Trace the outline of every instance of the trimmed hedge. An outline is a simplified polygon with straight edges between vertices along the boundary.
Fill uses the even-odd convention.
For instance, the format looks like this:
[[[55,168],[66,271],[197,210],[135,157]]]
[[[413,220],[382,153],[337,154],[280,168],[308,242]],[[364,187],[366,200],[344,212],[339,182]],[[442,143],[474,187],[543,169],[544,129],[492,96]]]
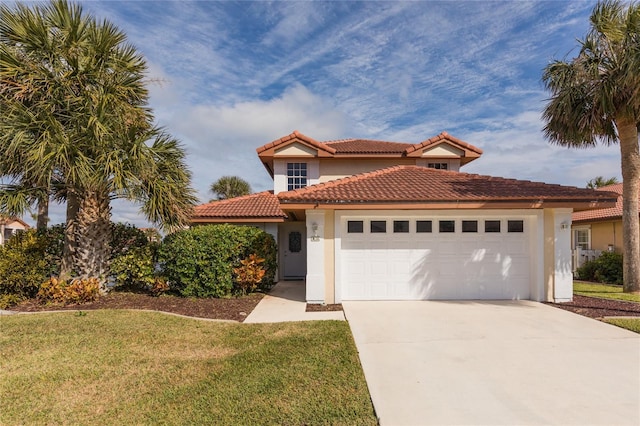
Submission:
[[[271,235],[259,229],[249,226],[238,226],[222,224],[201,226],[177,232],[166,237],[159,251],[159,259],[165,276],[169,282],[170,289],[188,297],[228,297],[235,291],[233,269],[240,266],[240,261],[254,254],[266,260],[262,265],[266,272],[258,287],[264,290],[271,288],[274,282],[277,260],[277,251],[275,241]]]

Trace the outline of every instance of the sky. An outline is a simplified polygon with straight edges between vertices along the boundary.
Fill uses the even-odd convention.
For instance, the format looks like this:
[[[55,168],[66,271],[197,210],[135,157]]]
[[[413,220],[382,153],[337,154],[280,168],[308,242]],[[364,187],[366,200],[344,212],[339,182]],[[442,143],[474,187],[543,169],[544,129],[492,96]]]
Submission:
[[[210,185],[223,175],[237,175],[248,181],[255,192],[272,188],[272,180],[260,162],[254,149],[297,130],[319,141],[347,138],[360,138],[417,143],[444,131],[482,149],[485,153],[460,171],[583,187],[596,176],[621,178],[618,146],[576,150],[551,145],[543,138],[541,112],[548,97],[541,80],[543,68],[555,59],[571,59],[578,52],[578,40],[586,34],[593,1],[395,1],[391,2],[225,1],[83,1],[85,11],[116,24],[148,61],[150,102],[158,124],[184,143],[194,186],[202,203],[211,200]],[[113,220],[148,226],[136,205],[117,201],[113,205]],[[51,209],[52,224],[64,221],[63,208]]]

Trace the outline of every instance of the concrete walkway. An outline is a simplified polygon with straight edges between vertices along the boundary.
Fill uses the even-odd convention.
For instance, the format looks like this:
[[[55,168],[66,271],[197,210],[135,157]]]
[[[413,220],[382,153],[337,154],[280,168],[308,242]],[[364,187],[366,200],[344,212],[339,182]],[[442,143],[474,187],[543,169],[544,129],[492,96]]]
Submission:
[[[525,301],[471,302],[426,302],[343,302],[346,317],[352,330],[375,409],[382,425],[640,425],[640,336],[635,333],[543,304]]]
[[[300,321],[325,320],[345,320],[343,311],[326,312],[305,312],[306,307],[305,294],[305,284],[301,281],[280,281],[273,288],[259,303],[253,311],[245,319],[244,323],[266,323]]]

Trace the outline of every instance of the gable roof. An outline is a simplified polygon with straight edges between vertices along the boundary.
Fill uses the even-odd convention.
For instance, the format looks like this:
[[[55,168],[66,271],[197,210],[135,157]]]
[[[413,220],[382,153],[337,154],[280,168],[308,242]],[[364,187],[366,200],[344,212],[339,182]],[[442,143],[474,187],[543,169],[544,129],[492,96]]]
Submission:
[[[418,166],[394,166],[296,190],[279,193],[278,197],[283,206],[296,204],[337,206],[369,208],[373,205],[389,205],[395,209],[399,205],[415,206],[413,208],[513,208],[570,207],[578,209],[587,209],[602,206],[608,207],[615,202],[615,195],[608,192],[535,182],[432,169]]]
[[[617,194],[616,206],[581,212],[577,212],[572,215],[572,220],[574,223],[587,222],[601,221],[621,219],[623,210],[623,198],[622,194],[623,187],[622,183],[615,184],[596,189],[596,191],[603,191],[612,192]],[[639,208],[640,206],[640,199],[639,201]]]
[[[273,177],[273,160],[278,151],[289,145],[300,144],[316,152],[316,156],[322,158],[356,157],[373,158],[388,158],[421,157],[424,150],[434,148],[441,144],[446,144],[463,151],[460,159],[462,166],[482,155],[482,150],[474,146],[452,136],[445,132],[417,144],[401,142],[384,141],[365,139],[345,139],[320,142],[295,130],[291,134],[275,140],[256,149],[258,155],[269,174]]]
[[[287,216],[281,209],[277,198],[271,190],[224,200],[213,201],[195,207],[192,216],[192,222],[196,223],[229,222],[227,221],[240,222],[283,222]]]
[[[425,149],[430,148],[434,148],[440,144],[445,143],[461,149],[464,153],[460,160],[462,165],[466,164],[481,156],[483,152],[481,149],[450,135],[446,132],[439,133],[441,134],[414,145],[406,149],[405,154],[410,157],[420,156]]]
[[[9,225],[12,223],[16,222],[22,225],[25,229],[29,229],[31,225],[29,225],[21,219],[15,216],[0,216],[0,225]]]

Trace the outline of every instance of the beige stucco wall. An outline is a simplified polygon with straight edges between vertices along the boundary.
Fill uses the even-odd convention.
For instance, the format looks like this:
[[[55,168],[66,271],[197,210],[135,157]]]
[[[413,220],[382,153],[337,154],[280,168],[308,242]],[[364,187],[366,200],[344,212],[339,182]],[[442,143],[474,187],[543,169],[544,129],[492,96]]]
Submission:
[[[591,248],[595,250],[600,250],[604,251],[607,250],[609,245],[613,245],[616,252],[623,253],[622,228],[622,221],[611,221],[613,222],[591,223]]]
[[[452,158],[459,158],[464,155],[464,151],[461,150],[448,144],[443,143],[432,148],[424,150],[422,154],[423,157],[434,158],[441,158],[445,157]]]
[[[398,165],[416,165],[416,158],[376,159],[340,159],[330,158],[332,159],[320,160],[319,175],[319,182],[325,182],[353,175]]]

